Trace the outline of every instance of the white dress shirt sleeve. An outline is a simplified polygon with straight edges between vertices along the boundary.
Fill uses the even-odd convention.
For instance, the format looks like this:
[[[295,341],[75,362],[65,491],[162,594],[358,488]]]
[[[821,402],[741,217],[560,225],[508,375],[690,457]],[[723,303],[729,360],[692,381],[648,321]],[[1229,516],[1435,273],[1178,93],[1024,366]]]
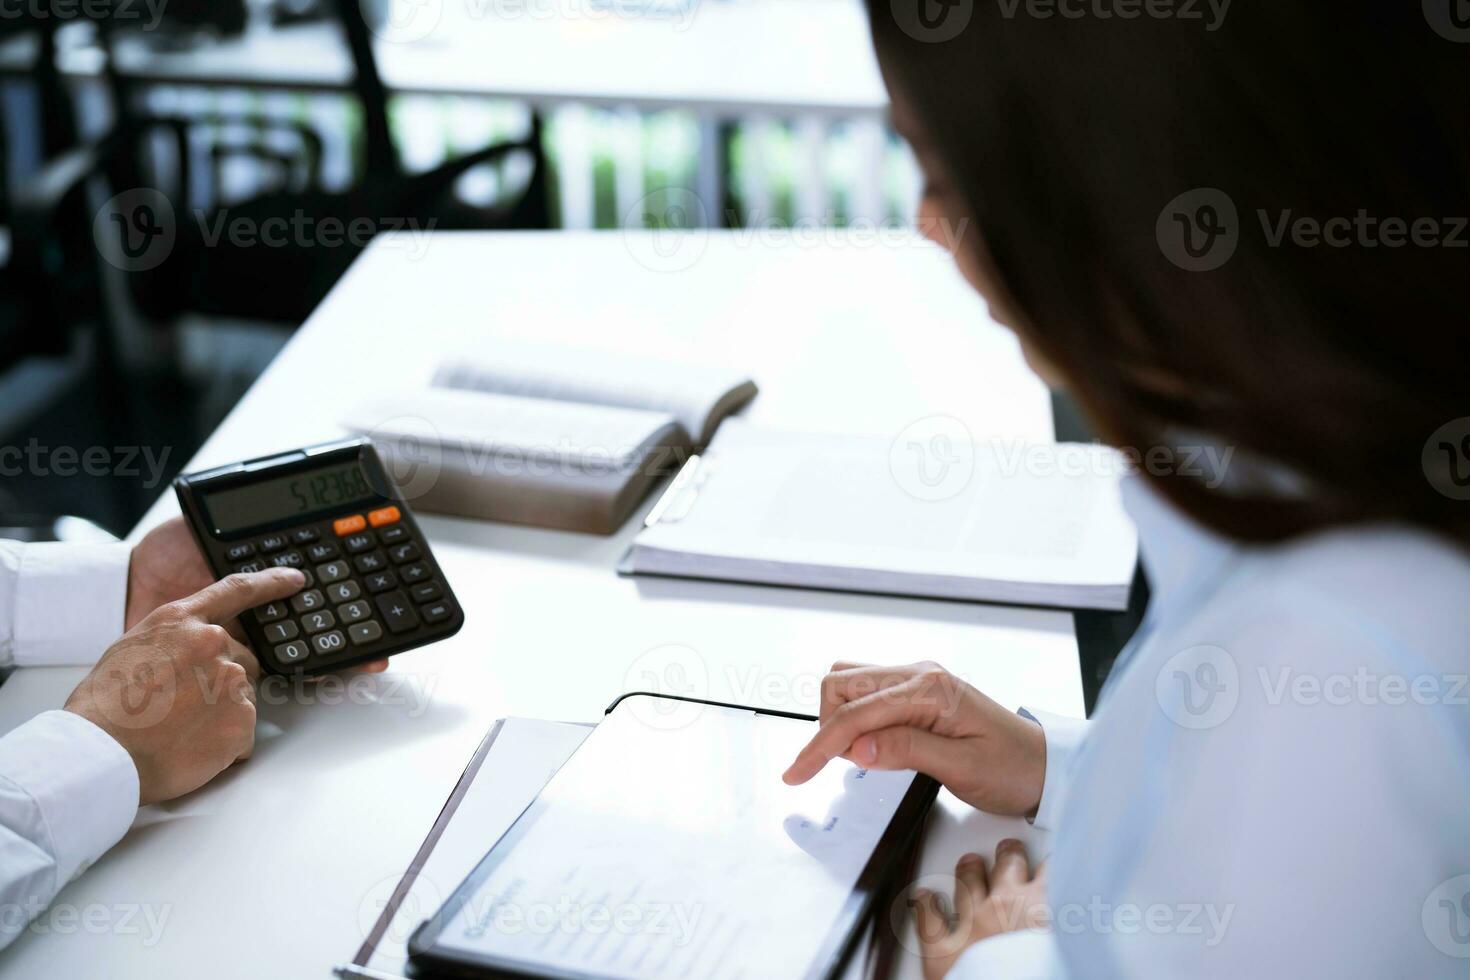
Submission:
[[[23,543],[0,540],[0,666],[91,665],[123,632],[130,550],[123,544]]]
[[[131,825],[139,802],[138,772],[130,756],[115,739],[79,715],[60,710],[45,712],[0,738],[0,947],[9,944],[50,903],[58,891],[117,842]],[[91,665],[123,632],[130,550],[124,545],[25,544],[0,541],[0,666]]]
[[[1004,978],[1008,980],[1055,980],[1066,976],[1053,936],[1048,930],[1029,929],[994,936],[969,947],[957,960],[948,975],[955,980],[979,980],[983,978]],[[1066,798],[1071,769],[1088,730],[1087,721],[1022,707],[1019,713],[1041,725],[1046,739],[1046,769],[1041,799],[1033,823],[1045,829],[1054,830]]]
[[[1053,937],[1048,931],[1029,929],[1002,934],[983,940],[968,948],[957,960],[947,976],[951,980],[1060,980],[1066,974],[1059,958]]]
[[[1042,794],[1036,814],[1031,821],[1038,827],[1054,831],[1065,803],[1073,765],[1086,735],[1089,722],[1022,707],[1018,713],[1040,724],[1043,729],[1046,745],[1046,766]]]
[[[112,847],[129,830],[139,803],[139,780],[131,756],[110,736],[79,715],[55,709],[42,714],[0,738],[0,948],[12,942],[35,916],[46,908],[59,890]]]

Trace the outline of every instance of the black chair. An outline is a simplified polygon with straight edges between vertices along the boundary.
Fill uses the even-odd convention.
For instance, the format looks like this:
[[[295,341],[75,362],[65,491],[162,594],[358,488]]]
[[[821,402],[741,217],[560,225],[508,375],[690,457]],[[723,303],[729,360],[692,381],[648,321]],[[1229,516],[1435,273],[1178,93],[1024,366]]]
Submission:
[[[150,186],[163,192],[175,215],[175,240],[167,260],[153,269],[128,275],[129,289],[141,313],[163,324],[186,312],[297,324],[308,315],[361,250],[354,241],[327,248],[240,246],[228,239],[210,239],[221,217],[256,228],[303,216],[317,227],[330,220],[345,228],[354,219],[416,223],[416,227],[446,229],[542,229],[550,226],[550,187],[539,116],[525,139],[494,145],[452,160],[426,173],[408,174],[402,166],[388,124],[388,94],[378,70],[368,26],[359,0],[337,0],[335,7],[355,71],[353,92],[361,107],[364,126],[361,177],[345,190],[328,190],[320,182],[321,137],[307,126],[263,120],[237,119],[255,138],[221,137],[219,122],[151,115],[139,109],[132,82],[107,58],[105,76],[117,117],[109,157],[99,162],[113,191]],[[214,205],[209,213],[187,221],[188,203],[200,194],[202,176],[190,165],[196,134],[206,125],[210,130],[211,187],[218,186],[218,167],[242,156],[283,175],[278,188],[241,202]],[[517,155],[528,160],[529,177],[523,190],[508,201],[483,208],[456,199],[455,184],[473,168],[502,164]],[[171,180],[165,181],[148,159],[161,143],[170,147],[175,166]],[[111,27],[103,24],[104,44],[111,50],[115,38]],[[125,228],[130,216],[123,215],[118,228]]]

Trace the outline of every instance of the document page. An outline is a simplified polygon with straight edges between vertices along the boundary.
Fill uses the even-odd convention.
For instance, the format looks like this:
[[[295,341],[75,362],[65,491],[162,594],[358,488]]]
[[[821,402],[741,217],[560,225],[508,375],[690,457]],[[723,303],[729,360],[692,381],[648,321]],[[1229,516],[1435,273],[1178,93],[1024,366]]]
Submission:
[[[814,730],[812,722],[640,696],[627,699],[589,736],[491,856],[469,898],[446,925],[436,944],[534,973],[544,969],[595,976],[745,978],[806,975],[827,965],[816,963],[865,865],[915,777],[911,772],[867,772],[839,760],[805,786],[787,787],[779,776]]]

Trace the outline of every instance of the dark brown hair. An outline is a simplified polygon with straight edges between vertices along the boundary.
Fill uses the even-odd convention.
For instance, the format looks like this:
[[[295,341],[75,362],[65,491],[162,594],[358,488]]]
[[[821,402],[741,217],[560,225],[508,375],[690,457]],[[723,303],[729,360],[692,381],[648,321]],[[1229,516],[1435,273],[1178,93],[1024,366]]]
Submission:
[[[1246,540],[1277,540],[1321,527],[1372,520],[1404,520],[1470,543],[1470,504],[1435,489],[1420,458],[1433,432],[1470,412],[1470,342],[1466,324],[1470,275],[1470,159],[1465,94],[1470,75],[1470,43],[1460,43],[1415,0],[1237,0],[1220,20],[1208,4],[1077,0],[1046,6],[1023,0],[869,0],[872,29],[885,75],[971,218],[970,248],[1000,289],[1027,340],[1064,371],[1093,422],[1109,443],[1138,449],[1177,442],[1177,432],[1201,433],[1295,473],[1306,490],[1298,494],[1223,492],[1179,472],[1154,476],[1157,486],[1184,510],[1222,533]],[[1169,237],[1203,218],[1225,225],[1221,194],[1236,211],[1233,254],[1216,268]],[[1331,242],[1314,245],[1302,218],[1337,221]],[[935,15],[968,18],[956,35],[935,27]],[[1398,226],[1422,232],[1409,241]]]

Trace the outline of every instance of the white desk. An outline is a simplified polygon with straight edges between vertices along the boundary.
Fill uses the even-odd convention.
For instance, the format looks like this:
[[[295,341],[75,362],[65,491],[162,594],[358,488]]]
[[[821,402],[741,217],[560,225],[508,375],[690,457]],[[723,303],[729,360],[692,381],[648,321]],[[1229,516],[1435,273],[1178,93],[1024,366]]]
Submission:
[[[321,977],[354,952],[385,893],[383,881],[404,869],[482,733],[504,714],[590,721],[635,680],[645,652],[671,643],[692,647],[707,696],[797,710],[814,709],[817,680],[836,657],[896,663],[935,658],[1001,700],[1082,716],[1083,696],[1071,615],[1037,610],[619,577],[612,570],[637,522],[612,539],[426,517],[423,527],[468,613],[464,631],[448,642],[402,655],[382,678],[359,678],[332,703],[261,703],[256,756],[182,801],[146,809],[118,847],[57,898],[70,906],[146,906],[165,926],[151,947],[146,932],[27,934],[0,956],[0,977],[220,978]],[[649,242],[618,233],[437,236],[420,256],[386,239],[369,249],[203,448],[193,468],[340,436],[333,419],[366,388],[424,383],[441,352],[484,335],[531,337],[747,365],[763,389],[747,415],[766,424],[895,435],[912,421],[937,412],[960,417],[976,435],[1049,437],[1048,395],[938,250],[923,244],[822,244],[731,232],[710,235],[698,260],[678,273],[654,272],[634,259]],[[0,688],[0,732],[63,700],[82,670],[22,670]],[[984,829],[998,823],[982,814],[962,817],[951,798],[942,824]],[[143,520],[140,530],[177,511],[170,493]],[[949,845],[924,863],[934,870],[957,856]]]

